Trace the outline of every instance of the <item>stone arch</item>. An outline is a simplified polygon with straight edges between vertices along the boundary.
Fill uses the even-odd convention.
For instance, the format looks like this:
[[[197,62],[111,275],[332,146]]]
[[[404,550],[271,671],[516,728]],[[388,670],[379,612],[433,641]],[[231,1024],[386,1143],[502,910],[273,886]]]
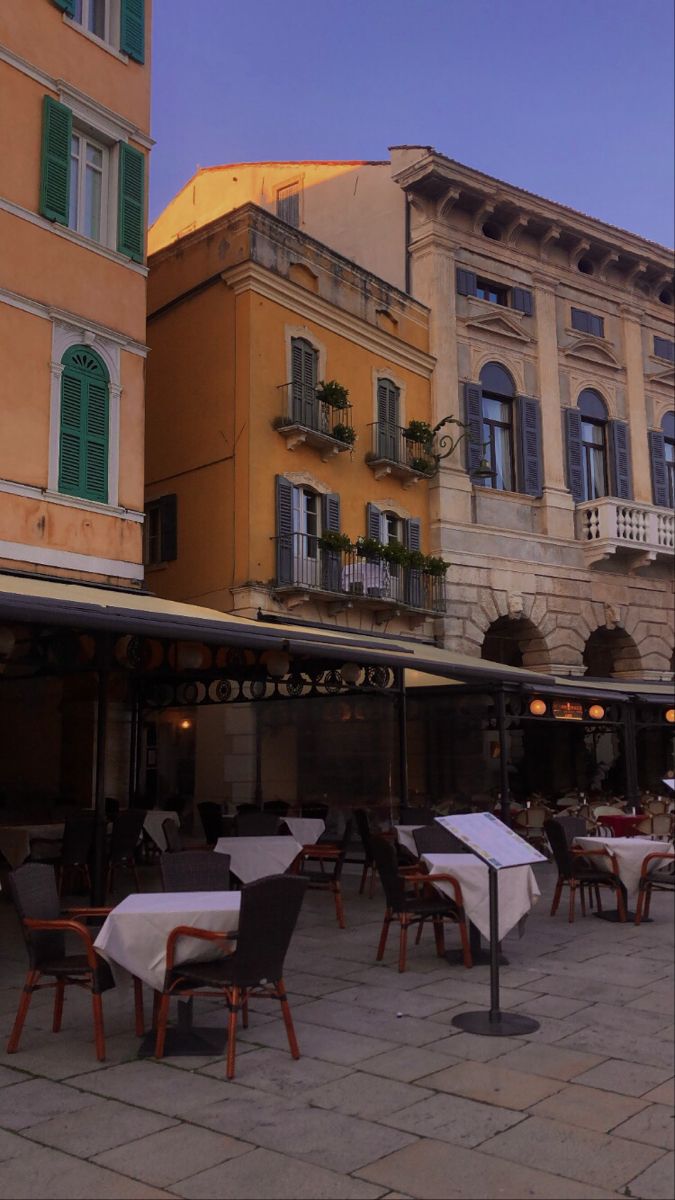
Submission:
[[[635,640],[622,626],[617,625],[611,628],[606,625],[597,627],[586,640],[583,653],[583,660],[587,675],[594,678],[606,678],[639,677],[643,670],[641,655]]]
[[[653,623],[635,617],[629,610],[624,626],[626,632],[634,641],[640,661],[640,674],[644,677],[650,678],[667,676],[673,670],[670,648],[671,631],[665,623],[660,627]]]
[[[515,613],[499,617],[490,623],[485,632],[481,648],[481,657],[491,661],[532,670],[548,670],[550,666],[550,654],[544,636],[529,617]]]

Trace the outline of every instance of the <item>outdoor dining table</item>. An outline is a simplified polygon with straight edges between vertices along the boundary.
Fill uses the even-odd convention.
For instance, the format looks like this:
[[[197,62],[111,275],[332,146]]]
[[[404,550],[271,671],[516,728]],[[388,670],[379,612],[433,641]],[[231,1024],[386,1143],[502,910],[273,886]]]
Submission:
[[[155,991],[163,989],[166,966],[166,947],[169,934],[179,925],[228,934],[237,934],[241,897],[240,891],[172,892],[136,893],[128,896],[109,913],[94,943],[95,949],[109,964],[116,984],[125,986],[135,976]],[[178,1003],[178,1029],[171,1029],[166,1054],[221,1053],[224,1041],[222,1030],[192,1028],[192,1003],[192,999]],[[235,942],[209,942],[185,937],[177,940],[175,964],[224,957],[234,949]],[[151,1031],[138,1051],[143,1058],[154,1053],[154,1035]]]
[[[52,823],[0,826],[0,852],[13,869],[17,868],[31,855],[31,842],[34,840],[59,842],[63,838],[64,822]]]
[[[603,849],[615,856],[619,878],[625,889],[627,902],[636,900],[638,894],[640,877],[643,861],[648,854],[663,850],[673,849],[672,843],[660,842],[648,838],[632,837],[581,836],[574,839],[573,845],[583,850],[592,850]],[[592,863],[602,870],[612,871],[612,867],[610,858],[594,858]],[[616,920],[616,913],[597,914],[609,920]],[[631,913],[627,913],[627,919],[631,920]]]
[[[167,848],[166,838],[163,829],[163,824],[165,820],[172,820],[178,827],[180,823],[179,817],[175,810],[149,810],[144,818],[143,827],[144,831],[161,851],[165,851]]]
[[[645,813],[640,814],[612,814],[604,815],[598,818],[600,824],[610,828],[614,837],[631,837],[645,819]]]
[[[302,850],[302,846],[293,836],[281,836],[239,837],[220,837],[214,847],[215,852],[228,854],[230,858],[230,870],[244,884],[269,875],[282,874],[290,867]]]
[[[293,838],[302,845],[316,844],[320,837],[325,832],[325,821],[320,818],[296,817],[283,817],[280,824],[287,827]]]
[[[489,942],[490,934],[489,903],[489,867],[474,854],[447,854],[431,853],[422,855],[422,861],[428,868],[431,884],[440,892],[451,899],[455,899],[452,884],[445,882],[434,883],[434,874],[451,874],[461,886],[464,907],[467,919]],[[531,867],[527,866],[518,866],[498,871],[499,923],[499,937],[500,941],[525,917],[541,894]]]

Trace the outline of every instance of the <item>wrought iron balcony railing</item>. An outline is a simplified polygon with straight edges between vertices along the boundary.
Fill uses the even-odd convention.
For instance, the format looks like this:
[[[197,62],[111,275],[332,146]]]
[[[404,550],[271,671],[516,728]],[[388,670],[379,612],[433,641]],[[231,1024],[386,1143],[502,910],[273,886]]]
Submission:
[[[288,448],[293,449],[299,444],[306,443],[321,451],[327,457],[353,448],[355,437],[352,422],[352,407],[349,403],[339,404],[320,399],[314,386],[289,383],[279,387],[283,397],[283,412],[276,422],[277,430],[286,437]]]
[[[374,471],[376,479],[390,474],[401,478],[410,477],[413,482],[419,478],[432,477],[435,467],[434,461],[425,443],[413,440],[406,436],[406,429],[400,426],[387,424],[378,421],[371,424],[372,448],[367,457],[368,464]]]
[[[672,561],[675,551],[675,514],[670,510],[650,505],[608,497],[576,505],[576,537],[583,545],[588,564],[606,559],[615,554],[631,555],[631,567],[645,566],[659,558]]]
[[[289,589],[310,591],[362,600],[381,608],[383,604],[440,614],[446,611],[445,576],[392,563],[380,558],[365,557],[354,550],[343,551],[323,546],[320,536],[297,534],[280,535],[275,539],[277,555],[277,590]]]

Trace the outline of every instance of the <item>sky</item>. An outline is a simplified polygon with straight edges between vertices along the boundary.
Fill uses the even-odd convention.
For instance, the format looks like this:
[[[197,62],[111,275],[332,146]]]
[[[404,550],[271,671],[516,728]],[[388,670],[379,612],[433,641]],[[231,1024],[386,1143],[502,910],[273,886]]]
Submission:
[[[152,220],[199,167],[231,162],[324,159],[386,159],[391,144],[429,145],[466,165],[666,245],[673,246],[674,38],[672,0],[244,0],[153,0],[153,138],[150,205]]]

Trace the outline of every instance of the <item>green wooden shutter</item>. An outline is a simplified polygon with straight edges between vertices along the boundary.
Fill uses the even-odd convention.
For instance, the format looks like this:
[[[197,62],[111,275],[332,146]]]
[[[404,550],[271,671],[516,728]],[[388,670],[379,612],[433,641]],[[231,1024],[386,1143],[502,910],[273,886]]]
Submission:
[[[52,0],[56,7],[67,14],[68,16],[73,17],[75,9],[75,0]]]
[[[109,393],[107,373],[100,359],[86,348],[74,347],[64,355],[61,394],[61,412],[59,478],[58,487],[61,492],[105,503],[108,497],[107,476],[108,468],[109,414]]]
[[[118,250],[135,261],[142,262],[144,255],[144,200],[145,158],[143,154],[122,141],[119,145],[119,203],[118,226]]]
[[[121,0],[120,41],[120,50],[138,63],[144,63],[145,30],[145,5],[144,0]]]
[[[46,94],[43,104],[43,128],[40,199],[40,213],[51,220],[68,226],[69,217],[70,166],[72,135],[72,113],[69,109]]]

